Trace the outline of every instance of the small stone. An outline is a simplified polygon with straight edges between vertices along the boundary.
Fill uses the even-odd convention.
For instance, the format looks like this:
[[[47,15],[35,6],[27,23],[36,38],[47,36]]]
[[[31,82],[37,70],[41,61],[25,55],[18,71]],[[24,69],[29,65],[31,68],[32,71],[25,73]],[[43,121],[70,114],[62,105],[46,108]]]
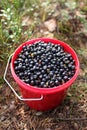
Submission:
[[[7,109],[8,106],[6,105],[2,107],[5,109]]]
[[[75,121],[74,125],[74,129],[77,130],[79,129],[79,127],[77,123]]]
[[[42,112],[38,112],[34,115],[38,116],[42,115]]]
[[[1,121],[4,121],[6,117],[5,116],[1,116]]]
[[[9,107],[9,108],[11,111],[15,109],[15,104],[14,103],[16,102],[12,101]]]
[[[9,109],[12,110],[14,109],[14,105],[12,104],[11,104]]]

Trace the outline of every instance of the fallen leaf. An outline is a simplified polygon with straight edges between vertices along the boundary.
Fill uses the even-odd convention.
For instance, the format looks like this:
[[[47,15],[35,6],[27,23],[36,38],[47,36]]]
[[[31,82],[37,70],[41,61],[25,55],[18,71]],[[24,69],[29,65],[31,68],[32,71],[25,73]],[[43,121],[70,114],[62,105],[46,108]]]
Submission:
[[[84,18],[87,16],[81,14],[80,11],[76,11],[76,15],[79,17]]]
[[[25,32],[29,27],[32,22],[32,20],[28,17],[30,16],[26,16],[22,18],[22,27]],[[24,34],[23,33],[23,35],[24,35]]]
[[[28,16],[26,16],[22,18],[22,26],[30,26],[28,25],[32,23],[30,22],[32,22]]]
[[[55,19],[51,19],[49,20],[44,22],[45,27],[51,32],[55,31],[57,26],[56,21]]]

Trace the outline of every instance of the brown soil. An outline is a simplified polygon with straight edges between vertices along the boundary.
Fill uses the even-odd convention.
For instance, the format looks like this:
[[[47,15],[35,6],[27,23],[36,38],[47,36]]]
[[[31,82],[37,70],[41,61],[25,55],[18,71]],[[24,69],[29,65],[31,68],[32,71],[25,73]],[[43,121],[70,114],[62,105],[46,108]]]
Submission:
[[[80,75],[68,92],[67,96],[63,102],[56,108],[52,110],[44,112],[37,111],[30,108],[23,102],[18,100],[14,95],[6,83],[3,83],[2,87],[1,85],[0,96],[0,130],[87,130],[87,90],[85,91],[83,91],[84,87],[82,86],[87,85],[86,81],[85,83],[84,75],[83,77]],[[10,70],[9,70],[7,75],[9,82],[10,80],[11,85],[15,87],[16,90],[17,86],[11,75]]]

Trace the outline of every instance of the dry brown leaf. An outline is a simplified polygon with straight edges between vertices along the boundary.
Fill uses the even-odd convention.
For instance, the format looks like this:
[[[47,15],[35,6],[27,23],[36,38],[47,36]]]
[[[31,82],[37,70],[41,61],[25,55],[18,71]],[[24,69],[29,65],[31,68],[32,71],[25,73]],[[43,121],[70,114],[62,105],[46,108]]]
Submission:
[[[81,14],[80,11],[76,11],[76,15],[79,17],[84,18],[87,16]]]
[[[22,18],[22,25],[25,26],[29,26],[30,25],[32,21],[30,20],[29,16],[26,16]]]
[[[57,26],[56,21],[55,19],[51,19],[49,20],[44,22],[45,27],[51,32],[55,31]]]

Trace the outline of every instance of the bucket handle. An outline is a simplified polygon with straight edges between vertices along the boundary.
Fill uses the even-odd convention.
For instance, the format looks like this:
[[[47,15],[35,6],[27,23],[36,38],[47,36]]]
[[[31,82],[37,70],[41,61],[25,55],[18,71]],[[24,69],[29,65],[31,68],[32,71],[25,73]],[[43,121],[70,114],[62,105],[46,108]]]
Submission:
[[[4,74],[4,77],[3,77],[5,81],[13,92],[17,97],[19,100],[24,101],[39,101],[43,99],[43,95],[42,94],[40,98],[23,98],[17,94],[17,93],[11,85],[6,78],[6,76],[8,68],[11,58],[14,53],[12,53],[9,57],[7,63]]]

